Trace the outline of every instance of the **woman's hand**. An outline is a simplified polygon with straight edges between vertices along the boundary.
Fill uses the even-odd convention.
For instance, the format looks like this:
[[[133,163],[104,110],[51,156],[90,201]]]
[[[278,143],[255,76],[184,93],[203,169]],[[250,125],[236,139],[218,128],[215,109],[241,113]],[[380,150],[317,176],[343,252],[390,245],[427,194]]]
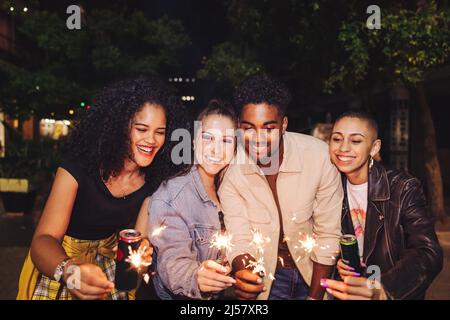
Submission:
[[[328,293],[341,300],[382,300],[386,299],[386,295],[381,285],[378,281],[374,280],[370,280],[363,277],[343,276],[344,281],[337,281],[329,279],[321,279],[321,286],[325,288]]]
[[[210,260],[205,260],[207,261],[203,261],[200,267],[197,272],[197,280],[200,291],[205,292],[213,293],[217,293],[231,286],[237,282],[231,277],[226,275],[231,272],[231,268],[223,266],[214,261]]]
[[[361,276],[360,274],[355,272],[353,268],[348,265],[344,263],[342,259],[339,259],[337,264],[337,268],[341,278],[343,278],[347,276],[354,276],[358,277]]]
[[[149,239],[145,238],[143,238],[140,245],[139,249],[138,249],[141,254],[142,260],[148,265],[152,264],[152,260],[153,248],[150,243]]]
[[[96,265],[88,263],[79,263],[76,261],[70,261],[64,269],[64,280],[70,293],[76,298],[84,300],[96,300],[105,299],[107,295],[111,292],[114,287],[114,283],[108,280],[105,273],[103,272],[101,268]]]

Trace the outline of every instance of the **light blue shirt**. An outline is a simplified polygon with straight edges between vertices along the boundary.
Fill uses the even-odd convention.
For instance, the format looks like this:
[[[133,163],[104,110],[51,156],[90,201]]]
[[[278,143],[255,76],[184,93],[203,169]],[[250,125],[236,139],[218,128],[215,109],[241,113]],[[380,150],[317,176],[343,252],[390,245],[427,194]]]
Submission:
[[[204,260],[217,260],[219,254],[218,249],[209,247],[213,235],[220,230],[219,209],[209,198],[201,180],[197,167],[193,166],[186,175],[173,178],[162,184],[153,195],[149,209],[149,238],[154,248],[154,265],[156,262],[156,274],[152,277],[156,292],[161,299],[173,299],[186,297],[197,299],[203,299],[197,283],[197,272],[200,265]],[[157,235],[153,232],[159,228],[163,230]]]

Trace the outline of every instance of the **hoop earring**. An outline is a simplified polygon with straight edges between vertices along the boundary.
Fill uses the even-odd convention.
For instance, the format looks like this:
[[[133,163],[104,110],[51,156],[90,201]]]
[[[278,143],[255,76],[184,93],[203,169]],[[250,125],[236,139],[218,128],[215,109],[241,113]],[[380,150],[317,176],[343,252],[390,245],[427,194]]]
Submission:
[[[374,161],[371,155],[369,155],[369,170],[373,167]]]

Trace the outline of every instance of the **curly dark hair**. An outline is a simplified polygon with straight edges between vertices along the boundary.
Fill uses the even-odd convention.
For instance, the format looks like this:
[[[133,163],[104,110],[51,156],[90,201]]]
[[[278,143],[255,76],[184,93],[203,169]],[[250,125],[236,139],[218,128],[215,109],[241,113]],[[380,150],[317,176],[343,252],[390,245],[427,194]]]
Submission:
[[[288,106],[291,100],[291,95],[287,87],[281,82],[266,75],[257,75],[245,79],[236,90],[233,96],[233,103],[239,115],[240,115],[244,106],[251,103],[255,104],[266,103],[274,106],[278,109],[280,116],[284,116],[286,114]]]
[[[121,170],[126,159],[131,157],[130,134],[130,124],[135,114],[140,111],[146,103],[157,104],[163,107],[167,120],[164,146],[158,153],[150,166],[140,169],[145,173],[146,181],[150,183],[153,190],[157,188],[161,182],[178,170],[170,158],[171,149],[176,144],[170,141],[172,131],[177,128],[189,128],[189,123],[187,113],[177,97],[174,90],[157,78],[138,77],[138,78],[116,82],[105,88],[96,96],[91,108],[83,113],[69,137],[65,152],[66,156],[77,161],[92,177],[100,175],[103,180],[107,180],[111,176],[116,176]]]

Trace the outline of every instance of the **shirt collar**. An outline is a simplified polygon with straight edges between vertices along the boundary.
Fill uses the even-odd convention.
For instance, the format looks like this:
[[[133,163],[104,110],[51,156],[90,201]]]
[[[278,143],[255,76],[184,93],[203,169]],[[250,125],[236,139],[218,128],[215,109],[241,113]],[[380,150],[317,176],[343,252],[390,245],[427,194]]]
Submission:
[[[198,169],[196,165],[193,165],[191,170],[190,173],[195,188],[200,197],[203,201],[203,202],[207,202],[210,201],[210,200],[205,189],[203,184],[201,180],[200,173],[199,175]]]
[[[303,167],[303,160],[301,151],[295,146],[290,133],[286,132],[283,136],[283,145],[284,147],[283,160],[279,169],[279,172],[284,172],[289,173],[294,172],[301,172]],[[244,175],[257,174],[264,175],[261,169],[255,162],[255,161],[248,156],[243,146],[239,144],[237,154],[237,164],[243,163],[241,166],[241,170]]]

